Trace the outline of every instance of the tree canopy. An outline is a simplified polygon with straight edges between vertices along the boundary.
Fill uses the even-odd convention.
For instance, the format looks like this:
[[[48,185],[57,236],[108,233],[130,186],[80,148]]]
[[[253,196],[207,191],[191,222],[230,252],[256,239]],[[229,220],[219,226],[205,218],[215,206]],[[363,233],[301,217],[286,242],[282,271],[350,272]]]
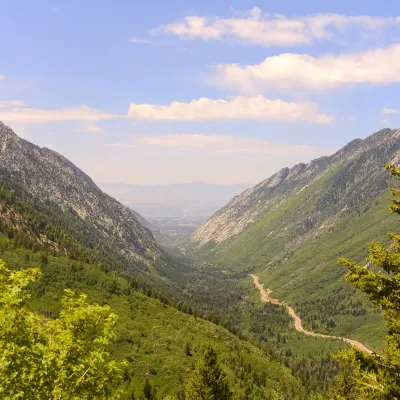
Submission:
[[[226,375],[218,363],[216,352],[211,346],[207,346],[203,358],[199,360],[195,369],[188,383],[186,391],[186,400],[228,400],[232,399],[232,393],[229,387]]]
[[[0,398],[5,399],[22,399],[26,400],[59,399],[87,400],[92,399],[119,399],[119,394],[110,388],[116,387],[121,376],[122,363],[108,360],[107,348],[114,336],[114,327],[117,316],[109,312],[109,307],[88,303],[86,295],[78,295],[67,289],[62,300],[62,309],[57,319],[47,319],[28,308],[32,285],[40,276],[40,269],[16,270],[10,271],[4,262],[0,260],[0,349]]]
[[[356,287],[364,292],[374,304],[381,308],[383,317],[388,327],[388,332],[385,350],[382,355],[374,354],[369,355],[355,349],[340,353],[338,357],[345,365],[344,372],[332,397],[336,399],[358,399],[391,400],[400,398],[400,234],[390,233],[388,235],[392,242],[391,246],[387,248],[380,243],[374,242],[370,244],[370,253],[367,266],[362,266],[343,258],[338,261],[349,269],[346,279]],[[387,199],[390,201],[389,211],[400,215],[400,188],[391,188],[392,198]],[[385,167],[400,182],[400,170],[394,164]]]

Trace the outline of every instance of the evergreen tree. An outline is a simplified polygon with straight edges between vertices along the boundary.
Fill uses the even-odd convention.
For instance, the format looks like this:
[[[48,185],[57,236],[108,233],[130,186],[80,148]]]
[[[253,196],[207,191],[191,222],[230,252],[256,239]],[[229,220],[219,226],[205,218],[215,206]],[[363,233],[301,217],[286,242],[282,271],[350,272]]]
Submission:
[[[374,242],[370,244],[369,266],[361,266],[346,259],[339,259],[340,263],[348,267],[349,271],[346,277],[348,281],[368,295],[371,301],[382,309],[382,316],[388,325],[388,334],[384,353],[382,355],[374,354],[370,355],[354,349],[340,353],[337,358],[345,364],[345,371],[331,397],[335,399],[362,399],[387,400],[400,399],[400,234],[389,233],[389,238],[393,241],[389,249],[378,243]],[[395,197],[389,199],[390,203],[389,210],[400,215],[400,189],[390,188],[391,193]],[[400,170],[392,164],[385,167],[400,181]],[[371,268],[371,264],[377,266],[376,272]],[[349,371],[353,373],[349,379]]]
[[[185,354],[188,356],[192,356],[191,347],[189,343],[187,342],[186,341],[185,350]]]
[[[143,391],[145,399],[150,400],[151,400],[153,396],[152,395],[152,388],[150,383],[148,379],[146,379]]]
[[[232,393],[229,387],[226,375],[219,365],[215,350],[210,346],[208,346],[205,351],[203,358],[198,363],[190,379],[186,389],[186,400],[228,400],[232,399]]]

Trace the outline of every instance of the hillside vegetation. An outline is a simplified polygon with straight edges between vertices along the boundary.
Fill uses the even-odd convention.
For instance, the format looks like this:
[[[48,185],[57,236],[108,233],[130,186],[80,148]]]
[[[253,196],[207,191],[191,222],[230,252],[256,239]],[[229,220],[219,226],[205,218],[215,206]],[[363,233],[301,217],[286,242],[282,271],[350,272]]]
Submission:
[[[396,216],[385,213],[385,203],[390,177],[383,169],[383,163],[398,160],[400,148],[400,131],[383,130],[362,141],[357,139],[332,156],[316,160],[307,165],[301,164],[289,170],[284,170],[234,199],[205,223],[193,236],[193,242],[187,249],[189,254],[206,260],[230,271],[255,272],[276,297],[291,304],[303,319],[305,327],[324,333],[352,337],[377,350],[382,349],[385,330],[381,318],[369,301],[343,280],[345,269],[338,265],[336,260],[340,256],[350,257],[360,262],[367,256],[366,244],[374,239],[385,241],[386,232],[393,230],[399,220]],[[235,226],[236,230],[225,232],[224,237],[218,234],[218,226],[228,219],[227,226]]]

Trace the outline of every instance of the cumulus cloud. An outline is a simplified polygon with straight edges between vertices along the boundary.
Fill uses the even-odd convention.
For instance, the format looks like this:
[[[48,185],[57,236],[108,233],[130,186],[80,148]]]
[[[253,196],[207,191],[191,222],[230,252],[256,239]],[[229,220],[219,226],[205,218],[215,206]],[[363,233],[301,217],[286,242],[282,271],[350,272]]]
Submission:
[[[131,103],[128,112],[128,117],[134,119],[147,120],[194,121],[221,120],[249,120],[254,119],[275,121],[291,123],[300,121],[304,121],[321,124],[331,123],[336,117],[320,113],[317,104],[309,102],[287,102],[279,99],[273,100],[260,96],[253,97],[237,96],[228,100],[218,99],[201,98],[187,102],[182,102],[174,101],[167,105],[139,104]]]
[[[400,114],[400,110],[392,108],[382,108],[381,111],[382,114]]]
[[[208,78],[212,84],[236,89],[246,93],[255,93],[267,88],[289,89],[302,88],[317,90],[334,88],[351,84],[361,84],[384,85],[400,81],[400,44],[380,48],[372,49],[362,52],[342,54],[326,54],[316,57],[305,54],[286,53],[268,57],[260,63],[255,65],[223,64],[215,66],[212,75]]]
[[[186,16],[183,20],[163,25],[151,31],[152,35],[163,34],[171,34],[187,39],[220,40],[233,39],[245,44],[252,44],[264,46],[293,46],[311,43],[315,40],[331,40],[338,36],[342,36],[348,31],[358,30],[363,35],[368,31],[376,35],[376,29],[387,29],[400,23],[400,17],[383,18],[368,16],[349,16],[330,13],[319,14],[291,18],[284,15],[264,13],[258,7],[254,7],[247,12],[227,18],[199,16]]]
[[[58,109],[43,109],[21,108],[0,109],[0,121],[23,123],[49,123],[63,121],[94,121],[107,120],[115,118],[120,118],[120,116],[110,114],[102,110],[97,110],[85,105],[82,105],[77,107]]]

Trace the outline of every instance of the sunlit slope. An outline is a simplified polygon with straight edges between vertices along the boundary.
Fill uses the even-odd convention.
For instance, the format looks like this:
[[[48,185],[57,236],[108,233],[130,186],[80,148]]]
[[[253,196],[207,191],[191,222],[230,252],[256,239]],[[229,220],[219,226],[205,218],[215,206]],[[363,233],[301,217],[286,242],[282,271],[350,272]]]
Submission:
[[[345,283],[343,277],[345,270],[337,264],[338,257],[347,257],[361,262],[367,255],[368,243],[373,240],[385,241],[387,231],[397,230],[398,219],[387,212],[385,198],[388,194],[391,176],[382,168],[385,163],[399,161],[400,131],[383,130],[364,140],[355,141],[331,157],[320,159],[300,168],[304,171],[297,177],[303,187],[299,189],[291,171],[284,180],[275,182],[278,187],[265,189],[262,184],[255,186],[253,196],[257,200],[250,206],[247,192],[236,198],[201,227],[193,237],[194,242],[189,247],[189,252],[223,266],[232,271],[256,271],[266,286],[274,290],[274,296],[295,306],[309,328],[332,334],[348,335],[365,340],[373,347],[379,348],[384,334],[382,322],[367,301],[356,294],[355,290]],[[223,214],[232,216],[233,204],[239,214],[241,196],[247,203],[242,205],[242,216],[250,213],[254,216],[263,214],[239,232],[222,240],[206,240],[206,236],[196,241],[205,229],[209,232],[214,219],[220,222]],[[314,171],[316,164],[321,165],[318,176],[306,170]],[[307,185],[305,181],[307,174],[310,178]]]

